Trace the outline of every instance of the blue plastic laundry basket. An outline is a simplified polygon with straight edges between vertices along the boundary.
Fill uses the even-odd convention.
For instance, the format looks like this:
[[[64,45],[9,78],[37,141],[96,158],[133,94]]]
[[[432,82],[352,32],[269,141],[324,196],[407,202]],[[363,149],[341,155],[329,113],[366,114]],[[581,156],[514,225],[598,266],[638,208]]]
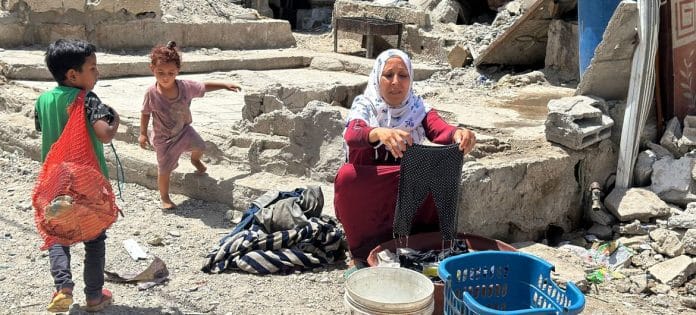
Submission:
[[[517,252],[484,251],[464,254],[447,258],[439,264],[438,275],[445,282],[444,301],[444,313],[452,315],[457,314],[499,314],[503,315],[522,314],[578,314],[583,310],[585,302],[584,295],[572,282],[568,282],[566,291],[559,288],[550,278],[550,274],[554,267],[546,261],[525,253]]]

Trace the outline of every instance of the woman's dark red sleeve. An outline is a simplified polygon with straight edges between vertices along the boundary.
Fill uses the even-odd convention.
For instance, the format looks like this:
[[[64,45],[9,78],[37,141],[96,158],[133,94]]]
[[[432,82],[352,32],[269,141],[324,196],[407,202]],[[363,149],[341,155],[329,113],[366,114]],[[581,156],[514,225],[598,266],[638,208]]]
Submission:
[[[349,122],[344,135],[344,138],[348,146],[352,148],[368,147],[372,147],[369,141],[369,134],[373,127],[368,126],[364,120],[360,119],[354,119]]]
[[[435,109],[431,109],[423,120],[423,127],[426,133],[427,138],[433,143],[442,144],[453,144],[453,136],[457,128],[449,124],[439,115]]]

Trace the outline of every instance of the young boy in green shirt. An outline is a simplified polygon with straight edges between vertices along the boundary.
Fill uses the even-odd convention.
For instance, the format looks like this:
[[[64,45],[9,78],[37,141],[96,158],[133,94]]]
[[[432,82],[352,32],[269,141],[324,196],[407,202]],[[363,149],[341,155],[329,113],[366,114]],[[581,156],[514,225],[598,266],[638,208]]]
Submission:
[[[90,139],[103,175],[108,179],[108,172],[103,151],[103,143],[109,143],[115,135],[120,121],[119,115],[111,108],[102,103],[98,97],[91,91],[95,86],[99,73],[97,68],[96,47],[86,41],[61,39],[51,43],[46,52],[45,61],[50,72],[58,84],[55,88],[42,94],[36,101],[35,110],[36,129],[42,133],[42,163],[51,147],[59,138],[68,120],[68,108],[82,90],[86,91],[85,100],[85,111]],[[93,240],[84,242],[85,248],[84,275],[86,302],[85,311],[100,311],[112,303],[113,299],[111,292],[103,287],[104,282],[105,244],[106,235],[104,231],[100,236]],[[57,244],[49,248],[50,267],[56,290],[47,310],[53,312],[67,312],[73,303],[72,294],[74,285],[70,268],[70,247]]]

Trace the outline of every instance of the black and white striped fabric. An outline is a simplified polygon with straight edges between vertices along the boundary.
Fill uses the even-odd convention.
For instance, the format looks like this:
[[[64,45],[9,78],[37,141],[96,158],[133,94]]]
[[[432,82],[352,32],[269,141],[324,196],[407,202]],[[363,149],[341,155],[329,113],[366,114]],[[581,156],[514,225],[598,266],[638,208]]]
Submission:
[[[239,270],[256,274],[286,273],[298,270],[311,269],[333,263],[336,258],[341,256],[343,233],[334,220],[324,216],[320,218],[314,217],[308,219],[309,223],[292,229],[266,234],[262,227],[254,222],[251,226],[232,235],[225,236],[222,243],[208,255],[209,260],[202,270],[206,272],[221,272],[225,270]]]

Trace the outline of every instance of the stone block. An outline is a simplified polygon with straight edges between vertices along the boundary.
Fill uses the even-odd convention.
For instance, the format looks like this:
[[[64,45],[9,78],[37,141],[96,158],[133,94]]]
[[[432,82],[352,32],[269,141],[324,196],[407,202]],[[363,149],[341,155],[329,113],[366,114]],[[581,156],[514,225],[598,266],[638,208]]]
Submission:
[[[666,216],[670,213],[670,207],[655,194],[649,190],[641,188],[632,188],[627,190],[616,188],[605,198],[605,205],[609,211],[621,221],[631,221],[637,219],[646,223],[650,218]]]
[[[659,281],[672,287],[679,287],[692,275],[696,272],[696,262],[691,258],[685,255],[682,255],[675,258],[673,258],[657,264],[649,268],[648,272]]]
[[[553,100],[548,103],[549,112],[545,124],[546,140],[561,144],[575,150],[579,150],[610,137],[611,133],[611,128],[615,122],[608,116],[604,114],[600,109],[606,106],[601,99],[584,96],[576,96]]]
[[[674,116],[668,123],[666,127],[662,137],[659,144],[672,153],[676,157],[680,157],[683,155],[679,149],[679,140],[682,136],[682,128],[678,118]]]
[[[690,145],[696,145],[696,116],[692,115],[687,115],[684,119],[684,128],[682,131],[682,140],[686,140],[685,142]]]
[[[314,57],[311,62],[309,67],[313,69],[321,70],[326,71],[343,71],[344,69],[343,63],[339,60],[333,58],[325,57]]]
[[[433,21],[443,23],[456,23],[459,13],[462,9],[460,4],[453,0],[443,0],[431,11],[430,16]]]
[[[676,232],[666,229],[660,228],[650,232],[650,237],[653,241],[651,244],[652,248],[657,252],[665,255],[671,257],[675,257],[684,254],[684,244],[680,240],[680,235]]]
[[[405,24],[415,24],[419,27],[425,27],[430,26],[430,18],[428,13],[421,9],[414,9],[405,7],[391,6],[383,6],[366,1],[344,0],[339,0],[334,3],[333,17],[348,17],[353,16],[378,18],[392,20],[401,22]]]
[[[167,39],[175,40],[182,47],[216,47],[222,49],[258,49],[287,48],[295,44],[295,40],[291,32],[288,21],[270,20],[247,21],[227,24],[217,24],[213,23],[205,24],[161,23],[151,19],[130,21],[123,23],[101,23],[96,26],[93,41],[101,47],[109,49],[140,48],[152,48],[152,38]]]
[[[63,6],[62,1],[58,1],[34,0],[24,0],[25,2],[30,8],[32,12],[40,13],[42,12],[55,11],[62,10]]]
[[[414,5],[418,8],[426,11],[430,11],[432,10],[439,4],[440,0],[409,0],[408,3]]]
[[[657,194],[662,200],[681,205],[685,205],[696,196],[690,193],[690,188],[692,181],[692,170],[694,166],[694,159],[685,157],[676,160],[668,158],[664,158],[656,161],[653,165],[653,171],[651,177],[651,183],[650,190]]]
[[[24,45],[24,36],[26,29],[23,24],[8,24],[0,23],[0,47],[7,48],[20,46]]]
[[[629,25],[638,25],[638,12],[636,2],[624,1],[619,4],[607,26],[602,39],[595,50],[595,54],[577,87],[576,95],[593,95],[609,100],[619,100],[626,99],[629,85],[632,59],[636,44],[636,32],[635,27],[625,27]]]
[[[7,1],[3,3],[4,2],[0,1],[0,9],[8,11],[12,11],[14,7],[14,6],[18,4],[20,0],[7,0]]]
[[[118,12],[119,10],[124,9],[129,12],[135,14],[143,13],[148,12],[154,12],[157,16],[161,16],[161,11],[160,0],[114,0],[114,12]]]
[[[691,228],[693,229],[688,229],[682,238],[681,242],[685,245],[684,249],[686,253],[690,255],[696,255],[696,228]]]
[[[654,163],[657,159],[657,155],[653,151],[649,150],[644,151],[640,152],[636,161],[634,168],[634,184],[639,187],[649,186],[651,178],[652,172],[652,167]]]
[[[84,0],[62,0],[63,4],[62,6],[64,11],[65,10],[71,10],[69,9],[75,10],[80,12],[84,12],[86,8],[86,1]]]
[[[696,214],[688,213],[672,216],[668,220],[667,225],[671,228],[692,229],[696,229]]]
[[[102,10],[111,13],[115,13],[124,10],[133,15],[136,15],[140,13],[153,12],[158,16],[161,16],[160,0],[118,0],[102,1],[88,0],[87,5],[91,7],[91,10]]]
[[[569,22],[557,19],[550,22],[548,33],[548,39],[546,48],[545,63],[545,67],[556,70],[559,76],[563,80],[578,80],[579,77],[578,40],[568,40],[578,38],[578,27],[577,23]]]
[[[454,47],[450,49],[447,55],[447,59],[449,64],[452,68],[462,67],[468,65],[472,61],[471,54],[467,48],[464,48],[459,45],[455,45]]]
[[[47,23],[34,25],[33,32],[34,43],[38,43],[46,45],[58,39],[65,38],[71,38],[86,39],[87,37],[86,30],[84,25],[57,24]]]

